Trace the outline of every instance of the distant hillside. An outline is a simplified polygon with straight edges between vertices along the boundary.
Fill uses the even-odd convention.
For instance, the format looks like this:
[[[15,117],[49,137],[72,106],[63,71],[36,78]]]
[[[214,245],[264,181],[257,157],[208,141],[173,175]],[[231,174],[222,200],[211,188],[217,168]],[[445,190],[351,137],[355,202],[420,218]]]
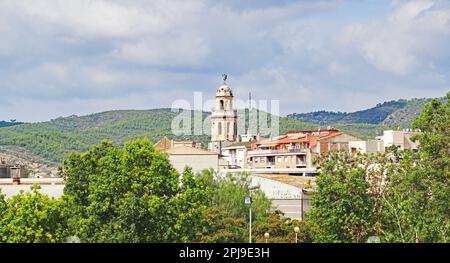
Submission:
[[[25,156],[35,156],[49,162],[59,162],[73,151],[82,152],[90,149],[91,145],[98,143],[104,139],[112,140],[116,145],[122,145],[125,141],[146,136],[154,142],[165,136],[179,140],[197,140],[206,144],[210,139],[209,133],[210,123],[204,123],[208,135],[190,135],[176,136],[170,132],[172,121],[179,113],[170,109],[155,109],[153,110],[129,110],[111,111],[82,116],[61,117],[50,121],[37,123],[27,123],[0,128],[0,152],[3,146],[19,154],[21,150]],[[383,130],[391,128],[405,128],[410,126],[412,121],[420,112],[428,99],[415,99],[385,102],[370,109],[349,113],[321,111],[303,114],[292,114],[287,117],[281,117],[279,125],[281,135],[288,131],[295,130],[324,128],[331,126],[362,139],[371,138],[381,134]],[[202,112],[203,119],[207,118],[211,113]]]
[[[208,135],[196,136],[191,135],[181,136],[176,136],[171,133],[171,122],[179,112],[173,112],[169,109],[156,109],[154,110],[132,110],[112,111],[82,116],[71,116],[52,120],[47,122],[35,123],[29,123],[0,129],[0,145],[20,147],[29,152],[43,158],[48,161],[59,162],[71,152],[76,151],[80,152],[88,150],[92,144],[98,143],[104,139],[111,140],[118,145],[122,145],[124,141],[132,139],[146,136],[154,142],[165,136],[181,140],[197,140],[206,143],[211,139]],[[303,122],[286,118],[280,118],[280,132],[285,134],[288,130],[309,129],[313,129],[319,126]],[[203,118],[206,118],[211,113],[203,112]],[[209,132],[210,125],[208,122],[206,126]]]
[[[10,122],[4,121],[0,121],[0,128],[5,127],[7,127],[11,126],[23,124],[22,122],[14,122],[16,121]]]
[[[294,113],[287,116],[290,118],[323,125],[331,125],[335,126],[340,125],[363,124],[382,125],[389,127],[397,127],[406,128],[410,127],[412,121],[422,110],[424,106],[430,99],[417,99],[407,100],[402,99],[394,101],[390,101],[378,104],[375,107],[368,109],[349,113],[341,112],[320,111],[307,113]]]
[[[406,106],[393,112],[383,120],[381,124],[387,126],[391,127],[410,128],[413,121],[422,111],[426,103],[430,101],[430,99],[411,99],[413,100],[408,100]]]

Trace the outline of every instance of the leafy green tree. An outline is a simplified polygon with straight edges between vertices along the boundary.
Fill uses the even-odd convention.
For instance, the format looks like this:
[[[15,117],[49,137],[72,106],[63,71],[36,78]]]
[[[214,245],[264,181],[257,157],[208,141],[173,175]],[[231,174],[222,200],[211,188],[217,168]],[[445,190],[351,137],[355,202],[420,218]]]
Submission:
[[[66,220],[62,208],[61,201],[49,198],[48,196],[39,192],[40,186],[31,186],[31,192],[26,192],[22,191],[17,195],[5,201],[3,196],[0,196],[0,242],[15,243],[45,243],[64,242],[67,235],[67,229]]]
[[[445,103],[441,100],[431,100],[425,107],[422,113],[414,122],[414,128],[419,128],[423,132],[414,137],[419,143],[418,151],[401,150],[396,147],[391,147],[386,154],[370,155],[363,154],[351,155],[345,152],[331,153],[318,159],[321,172],[317,181],[318,192],[314,195],[312,211],[307,215],[308,221],[315,226],[318,232],[315,237],[315,241],[322,242],[364,242],[369,235],[378,235],[383,242],[448,242],[450,235],[449,207],[450,199],[450,189],[448,180],[450,176],[450,110],[450,92]]]
[[[232,217],[227,214],[225,210],[221,210],[216,207],[211,207],[204,211],[202,224],[202,228],[196,233],[196,237],[193,241],[204,243],[239,243],[248,242],[248,222],[243,216],[237,217]]]
[[[226,211],[229,216],[234,217],[242,217],[246,220],[248,220],[249,214],[249,207],[244,204],[244,198],[250,194],[248,189],[250,185],[249,186],[248,174],[240,174],[236,175],[228,175],[224,178],[218,178],[214,181],[216,185],[212,187],[213,191],[211,199],[211,205],[221,210]],[[264,219],[271,206],[271,202],[260,189],[252,190],[252,211],[254,220]]]
[[[0,189],[0,223],[3,218],[5,213],[6,213],[7,204],[6,203],[5,196],[1,191],[1,187]]]
[[[268,241],[270,243],[295,243],[295,233],[294,228],[299,227],[300,231],[298,234],[298,243],[308,243],[313,242],[315,233],[313,226],[306,222],[302,221],[294,220],[284,217],[284,215],[280,213],[275,212],[269,214],[265,220],[257,221],[254,226],[253,233],[256,243],[263,243],[266,241],[264,235],[265,233],[269,233],[270,237]]]
[[[372,212],[374,211],[375,204],[368,194],[370,185],[366,177],[366,170],[357,162],[352,157],[349,153],[343,151],[335,153],[330,153],[319,160],[321,174],[317,178],[317,192],[313,196],[312,202],[313,206],[311,210],[307,215],[307,219],[318,231],[315,237],[315,242],[364,242],[369,234],[372,232],[373,218]]]
[[[199,215],[205,207],[206,193],[206,186],[201,185],[201,181],[197,182],[190,169],[186,170],[182,179],[177,171],[171,166],[167,155],[156,150],[148,139],[127,142],[122,150],[106,140],[99,145],[94,146],[92,150],[84,153],[75,153],[69,156],[63,163],[61,171],[66,181],[65,194],[65,199],[71,209],[70,224],[71,233],[80,237],[83,242],[185,242],[191,240],[198,225]]]
[[[183,173],[181,181],[181,189],[176,199],[172,199],[178,213],[176,216],[175,229],[179,240],[183,242],[189,242],[195,240],[199,231],[205,226],[205,214],[208,208],[211,191],[206,182],[198,175],[194,175],[190,167],[186,167]]]
[[[384,240],[391,242],[448,242],[450,238],[450,223],[449,219],[450,187],[448,180],[450,176],[450,100],[450,93],[447,93],[447,103],[434,99],[426,105],[423,111],[413,123],[413,128],[418,128],[423,132],[414,138],[419,141],[419,152],[405,151],[400,154],[400,172],[389,177],[388,190],[384,198],[383,233]]]
[[[203,227],[197,234],[197,241],[202,242],[248,242],[248,236],[249,207],[244,204],[244,197],[249,195],[249,185],[248,174],[227,175],[223,177],[219,177],[211,170],[206,170],[198,175],[198,179],[204,182],[210,190],[207,205],[208,209],[204,211],[203,222]],[[271,206],[271,202],[260,189],[252,191],[253,202],[252,207],[253,217],[254,223],[266,220]]]

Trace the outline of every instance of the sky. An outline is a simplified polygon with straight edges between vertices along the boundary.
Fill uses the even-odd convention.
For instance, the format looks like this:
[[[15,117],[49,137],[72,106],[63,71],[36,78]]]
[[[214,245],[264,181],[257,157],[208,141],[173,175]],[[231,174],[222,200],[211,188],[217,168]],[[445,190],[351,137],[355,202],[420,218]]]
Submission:
[[[281,114],[326,110],[350,112],[371,107],[381,102],[403,98],[441,97],[450,90],[450,1],[442,0],[407,1],[369,0],[348,1],[228,0],[150,0],[0,0],[0,120],[16,119],[29,122],[44,121],[62,116],[81,115],[110,110],[129,109],[147,109],[170,107],[175,100],[184,99],[193,102],[193,92],[203,92],[203,99],[212,99],[224,73],[228,74],[228,83],[237,99],[246,100],[250,91],[255,100],[279,100]]]

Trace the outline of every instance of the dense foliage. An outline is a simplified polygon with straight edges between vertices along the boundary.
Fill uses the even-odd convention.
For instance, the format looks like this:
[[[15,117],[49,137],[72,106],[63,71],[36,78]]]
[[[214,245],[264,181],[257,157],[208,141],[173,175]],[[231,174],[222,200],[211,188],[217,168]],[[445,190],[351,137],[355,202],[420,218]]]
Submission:
[[[206,207],[207,196],[208,192],[205,185],[195,179],[190,171],[186,170],[182,178],[171,165],[165,154],[155,150],[148,139],[144,139],[126,143],[123,149],[118,148],[106,141],[87,152],[71,154],[63,163],[62,174],[66,179],[65,194],[72,212],[69,222],[70,232],[85,242],[180,242],[192,240],[197,225],[202,212]]]
[[[62,200],[55,200],[50,198],[46,195],[38,192],[39,186],[33,186],[31,192],[24,193],[23,190],[17,195],[7,200],[0,194],[0,242],[15,243],[24,243],[63,242],[67,234],[67,223],[64,211],[64,205]]]
[[[22,122],[10,121],[12,122],[4,121],[0,121],[0,128],[5,127],[7,127],[17,125],[23,124]]]
[[[413,153],[408,151],[400,152],[400,172],[391,177],[386,193],[386,211],[383,222],[385,226],[383,232],[387,241],[402,242],[450,242],[450,212],[449,208],[450,200],[450,187],[449,183],[450,171],[450,92],[448,92],[446,104],[440,100],[434,99],[426,105],[422,113],[414,121],[413,126],[423,132],[415,137],[420,143],[418,152]]]
[[[66,181],[64,196],[56,200],[40,193],[38,187],[33,187],[31,192],[19,194],[7,200],[0,193],[0,242],[65,242],[69,236],[76,236],[83,242],[248,242],[248,207],[243,202],[244,196],[249,194],[249,181],[246,175],[220,177],[210,170],[194,175],[189,167],[181,175],[171,166],[167,155],[156,150],[149,139],[137,139],[119,147],[107,140],[82,153],[73,153],[62,162],[61,172]],[[412,124],[423,132],[413,138],[419,142],[419,151],[402,150],[392,147],[384,154],[351,154],[345,151],[328,153],[315,161],[320,166],[320,174],[317,179],[317,191],[313,196],[311,211],[307,214],[305,223],[286,218],[278,212],[270,211],[271,203],[260,190],[253,191],[254,242],[265,242],[264,233],[270,233],[269,242],[294,242],[294,227],[300,227],[299,242],[365,242],[371,236],[378,236],[382,242],[450,242],[450,219],[449,215],[450,191],[450,92],[445,100],[431,100]]]
[[[66,182],[63,196],[58,201],[38,192],[38,188],[33,188],[32,193],[22,193],[7,200],[0,196],[0,226],[1,242],[66,242],[69,237],[75,237],[84,242],[248,242],[248,233],[249,207],[244,204],[244,196],[249,194],[249,182],[246,174],[220,177],[213,172],[207,170],[195,175],[188,166],[181,175],[171,165],[166,154],[155,150],[149,139],[139,139],[125,143],[122,149],[105,140],[84,153],[73,153],[63,161],[60,171]],[[276,240],[287,242],[292,239],[292,231],[296,223],[270,211],[271,203],[260,190],[253,190],[252,195],[254,201],[252,205],[255,230],[254,235],[264,231],[269,231],[265,226],[270,226]],[[305,235],[304,241],[311,240]]]
[[[317,182],[317,192],[313,198],[313,207],[308,216],[308,220],[318,231],[315,237],[316,242],[364,242],[370,236],[374,235],[379,236],[383,242],[448,242],[450,238],[450,222],[449,217],[450,187],[449,183],[450,169],[450,97],[449,92],[446,104],[441,100],[431,100],[425,107],[422,113],[414,122],[414,127],[421,129],[422,133],[414,138],[419,141],[419,150],[415,152],[406,150],[400,151],[394,147],[386,154],[370,155],[364,154],[352,155],[346,152],[331,153],[321,158],[317,161],[321,169]]]

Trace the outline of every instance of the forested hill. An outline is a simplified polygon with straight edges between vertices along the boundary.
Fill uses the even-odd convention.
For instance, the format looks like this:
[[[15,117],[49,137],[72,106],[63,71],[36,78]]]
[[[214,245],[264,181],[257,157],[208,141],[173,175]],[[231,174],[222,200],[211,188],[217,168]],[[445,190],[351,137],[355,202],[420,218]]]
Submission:
[[[181,140],[197,140],[206,143],[209,139],[209,123],[205,124],[208,135],[198,136],[174,136],[171,132],[171,128],[172,120],[180,113],[171,111],[170,109],[156,109],[152,110],[129,110],[111,111],[83,116],[71,116],[62,118],[58,118],[47,122],[33,123],[28,123],[10,127],[5,127],[0,129],[0,146],[10,146],[19,147],[49,161],[58,162],[67,156],[70,152],[75,151],[81,152],[90,149],[91,145],[98,143],[104,139],[112,140],[115,144],[120,145],[125,141],[146,136],[154,142],[165,136]],[[286,118],[280,118],[280,132],[284,133],[289,130],[317,128],[319,126],[299,121]],[[203,118],[206,118],[211,113],[203,112]]]
[[[0,148],[8,147],[32,154],[47,161],[58,163],[71,152],[75,151],[82,152],[88,150],[92,145],[100,142],[104,139],[111,140],[117,145],[122,145],[125,141],[146,136],[154,142],[165,136],[179,140],[197,140],[206,144],[210,139],[209,135],[210,123],[205,123],[206,135],[196,136],[192,135],[176,136],[172,134],[171,129],[172,121],[180,112],[166,108],[165,109],[143,110],[127,110],[111,111],[82,116],[76,116],[62,117],[45,122],[35,123],[28,123],[0,128]],[[401,100],[382,103],[373,108],[352,113],[327,112],[323,111],[304,114],[295,114],[280,118],[280,135],[292,130],[324,128],[332,126],[360,138],[371,138],[382,133],[383,129],[402,127],[409,127],[412,121],[422,109],[428,99],[415,99],[413,100]],[[204,119],[209,116],[210,112],[203,112],[202,115]]]
[[[15,125],[24,124],[21,122],[12,121],[10,122],[4,121],[0,121],[0,128],[5,127],[13,126]]]
[[[373,124],[377,125],[380,124],[393,127],[409,128],[413,119],[420,113],[424,106],[430,99],[417,99],[405,100],[403,99],[381,103],[376,105],[375,107],[364,110],[349,113],[341,112],[320,111],[307,113],[294,113],[287,116],[290,118],[305,121],[322,125],[336,125],[341,124],[341,125],[358,123]]]

